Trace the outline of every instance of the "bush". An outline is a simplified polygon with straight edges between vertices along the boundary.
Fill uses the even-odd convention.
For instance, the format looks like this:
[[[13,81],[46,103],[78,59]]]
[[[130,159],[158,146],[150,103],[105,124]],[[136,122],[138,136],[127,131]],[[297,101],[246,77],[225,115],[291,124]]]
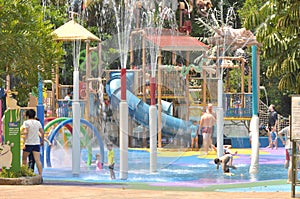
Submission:
[[[24,165],[20,168],[22,169],[18,172],[11,171],[7,170],[4,166],[2,169],[2,172],[0,172],[0,177],[3,178],[12,178],[27,177],[31,177],[37,175],[29,168],[27,168],[29,167]]]

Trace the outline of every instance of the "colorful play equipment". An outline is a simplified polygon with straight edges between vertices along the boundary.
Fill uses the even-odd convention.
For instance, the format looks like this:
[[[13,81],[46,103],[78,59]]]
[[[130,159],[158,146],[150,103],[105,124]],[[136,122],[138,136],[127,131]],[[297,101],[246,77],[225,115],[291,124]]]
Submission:
[[[56,126],[48,137],[51,143],[62,127],[66,127],[72,135],[72,173],[78,176],[80,168],[80,132],[87,139],[90,130],[97,137],[102,161],[104,163],[104,143],[113,142],[120,147],[121,154],[120,169],[124,174],[124,179],[127,178],[126,154],[128,150],[128,146],[135,147],[132,133],[136,127],[142,126],[143,147],[148,147],[148,140],[151,150],[151,158],[157,155],[156,147],[162,148],[167,144],[177,147],[171,140],[175,140],[179,137],[184,140],[185,135],[192,120],[199,120],[202,112],[210,102],[216,107],[218,122],[217,126],[218,154],[223,152],[223,120],[249,120],[258,115],[258,89],[259,65],[257,43],[253,34],[247,30],[224,27],[215,30],[217,34],[209,39],[211,47],[190,36],[192,30],[190,20],[184,20],[183,16],[191,14],[193,1],[189,1],[186,6],[182,1],[179,5],[180,15],[179,29],[167,29],[160,27],[141,27],[141,17],[137,13],[142,13],[144,9],[140,2],[127,8],[135,8],[136,20],[136,28],[129,31],[128,39],[130,46],[127,52],[121,55],[121,70],[104,70],[101,58],[101,40],[77,23],[72,12],[72,19],[68,22],[54,31],[55,41],[73,41],[74,59],[74,85],[59,85],[59,66],[56,67],[55,82],[51,82],[53,91],[47,92],[46,111],[52,117],[44,119],[46,123],[45,132],[52,126]],[[232,45],[231,50],[252,46],[252,66],[247,65],[247,59],[243,56],[228,56],[224,50],[227,45]],[[46,143],[46,158],[47,166],[51,166],[50,156],[51,148]],[[229,85],[230,78],[240,77],[240,85]],[[73,91],[73,101],[63,99],[68,91]],[[108,112],[105,111],[108,106],[112,111],[113,119],[107,120]],[[255,117],[252,128],[256,133],[258,117]],[[88,165],[91,161],[92,148],[88,147]],[[85,54],[80,51],[81,41],[85,42]],[[117,127],[113,136],[109,129]],[[79,65],[78,60],[84,61],[85,65]],[[131,57],[127,67],[127,54]],[[257,162],[256,156],[252,156],[252,160]],[[227,71],[226,76],[222,77],[225,69]],[[163,15],[162,23],[167,15]],[[78,71],[84,67],[86,71]],[[125,50],[119,45],[120,51]],[[153,49],[157,50],[153,55]],[[182,143],[179,147],[185,147]],[[84,54],[84,57],[77,57]]]
[[[158,58],[158,62],[163,63],[159,61],[163,56],[169,56],[168,50],[173,47],[172,60],[169,65],[159,65],[157,77],[157,94],[157,102],[163,109],[163,102],[167,102],[172,105],[172,115],[178,119],[187,121],[193,119],[199,120],[203,108],[209,103],[217,104],[217,95],[216,88],[218,79],[215,67],[207,66],[193,65],[189,64],[190,60],[195,58],[195,52],[203,53],[208,50],[207,46],[192,37],[184,35],[176,35],[165,29],[164,35],[158,47],[162,52]],[[224,120],[250,120],[252,112],[251,101],[252,103],[251,82],[251,72],[248,73],[245,79],[245,61],[243,57],[219,57],[226,61],[219,66],[229,70],[234,70],[239,72],[241,79],[241,87],[231,93],[230,85],[226,84],[226,88],[224,94]],[[131,90],[133,95],[140,99],[145,103],[149,103],[150,97],[150,86],[146,83],[150,81],[149,75],[151,72],[147,65],[146,61],[140,66],[131,66],[132,69],[126,71],[133,76],[127,76],[128,85],[128,90]],[[90,108],[86,108],[87,105],[101,111],[99,107],[91,106],[90,101],[91,94],[86,95],[87,87],[87,82],[80,83],[80,93],[85,93],[83,97],[80,101],[81,111],[81,117],[87,119],[91,118],[90,112]],[[104,99],[110,99],[111,95],[109,84],[116,74],[117,72],[120,78],[120,71],[114,70],[103,70],[105,76],[101,76],[96,78],[91,78],[91,80],[105,85],[104,95]],[[57,99],[58,103],[57,107],[59,111],[51,110],[52,114],[56,112],[60,116],[65,116],[70,117],[72,113],[72,108],[62,99]],[[178,58],[185,60],[188,67],[175,65]],[[61,85],[58,90],[65,92],[73,86]],[[145,35],[145,42],[154,42],[155,38]],[[215,61],[217,57],[206,57],[207,62]],[[161,146],[161,132],[159,132],[159,146]],[[225,81],[229,81],[231,75],[228,75]],[[139,62],[132,58],[131,63]],[[132,37],[138,36],[138,33],[134,33]],[[187,53],[183,56],[182,54],[183,50]],[[58,96],[63,96],[60,91]],[[161,108],[159,112],[165,112]],[[175,44],[174,41],[180,41]],[[250,71],[251,67],[247,69]]]
[[[103,164],[104,160],[104,144],[102,139],[99,133],[95,127],[89,122],[87,120],[81,119],[80,118],[80,123],[85,125],[92,130],[92,131],[97,138],[100,149],[101,161]],[[55,127],[48,138],[51,143],[54,139],[54,138],[59,131],[62,127],[69,124],[73,122],[73,119],[71,118],[58,118],[60,122],[58,126]],[[50,167],[51,167],[50,155],[51,151],[51,146],[47,145],[46,146],[46,158],[47,166]],[[85,134],[84,136],[86,136],[86,133],[83,129],[81,129],[83,134]],[[89,150],[89,154],[92,154],[91,147]]]
[[[58,118],[50,117],[52,118],[48,118],[44,119],[49,123],[46,124],[44,129],[46,133],[46,136],[50,138],[51,137],[53,132],[60,123],[66,120],[71,119],[69,118],[62,117]],[[89,136],[83,124],[80,128],[81,133],[83,134],[84,140],[81,140],[81,145],[87,147],[87,162],[86,162],[88,166],[91,165],[92,159],[92,145],[87,142],[93,138],[89,137]],[[68,130],[71,135],[72,133],[72,126],[68,123],[64,125]],[[46,160],[48,168],[49,167],[51,167],[51,163],[49,155],[46,152],[47,158]],[[67,144],[68,145],[65,133],[63,132],[64,137],[63,135],[64,140],[63,140],[65,148],[67,148]],[[50,131],[52,132],[48,133],[48,132],[51,127],[52,127],[55,126],[55,128]],[[52,146],[49,146],[46,142],[46,151],[48,150],[47,148]],[[61,126],[58,130],[58,133],[61,129]],[[103,145],[103,143],[99,144],[102,145]]]
[[[140,124],[145,125],[143,126],[149,127],[149,105],[136,96],[129,90],[127,90],[126,95],[127,95],[128,103],[129,113],[131,117],[132,118]],[[188,121],[177,118],[172,116],[165,113],[162,113],[162,121],[164,125],[162,129],[162,131],[166,134],[171,134],[175,135],[181,130],[186,128],[189,123]],[[109,80],[106,85],[106,90],[110,98],[111,104],[115,109],[117,109],[119,105],[120,99],[121,101],[120,94],[120,76],[115,76]]]
[[[186,132],[191,118],[198,120],[202,109],[209,103],[219,106],[217,110],[224,109],[224,118],[230,120],[236,119],[241,120],[250,120],[253,114],[252,105],[253,97],[251,76],[249,71],[247,81],[244,80],[245,61],[243,57],[229,57],[221,52],[221,43],[217,42],[216,48],[211,48],[193,37],[189,36],[191,30],[188,22],[181,21],[179,31],[172,29],[162,29],[156,32],[154,28],[143,28],[139,26],[128,35],[130,39],[130,71],[125,64],[121,64],[122,70],[115,71],[102,69],[100,57],[101,53],[100,42],[96,48],[89,47],[91,39],[99,42],[98,38],[87,32],[73,19],[55,31],[58,40],[65,41],[75,41],[75,38],[86,42],[86,73],[84,78],[84,84],[80,87],[78,67],[75,66],[72,108],[73,125],[79,125],[80,111],[85,120],[91,120],[95,118],[90,108],[91,97],[90,86],[92,82],[96,82],[100,85],[104,84],[107,91],[98,90],[104,97],[110,101],[110,105],[115,113],[120,112],[120,118],[115,114],[120,127],[119,142],[122,153],[127,151],[127,146],[131,141],[130,133],[133,129],[128,126],[128,115],[141,126],[149,127],[150,139],[155,137],[151,134],[157,128],[157,141],[150,140],[150,146],[162,147],[163,135],[171,138],[179,134]],[[223,81],[221,73],[223,69],[232,70],[240,70],[241,86],[238,90],[231,92],[230,86],[227,86],[226,94],[223,96]],[[73,146],[74,168],[74,174],[78,174],[79,158],[74,156],[80,152],[78,138],[78,133],[73,134]],[[97,74],[95,78],[91,78],[91,70],[90,55],[95,48],[99,55],[98,66],[92,74]],[[173,116],[163,113],[162,100],[172,103],[173,108]],[[61,101],[57,69],[56,78],[56,101]],[[153,61],[153,56],[147,58],[153,49],[157,49],[157,60]],[[61,108],[56,104],[55,109],[71,109],[62,102]],[[126,165],[123,169],[123,160],[127,158],[125,153],[124,158],[120,156],[122,170],[127,170]],[[150,114],[156,112],[156,102],[157,104],[157,123],[151,126],[151,122],[156,121],[156,116]],[[141,60],[135,60],[136,54],[142,52]],[[137,5],[136,10],[141,12],[142,7]],[[222,122],[223,114],[220,114],[218,118]],[[195,59],[200,56],[200,62],[196,63]],[[69,37],[79,33],[84,32],[76,37]],[[70,111],[62,111],[69,115]],[[99,128],[104,130],[104,124]],[[182,4],[179,9],[184,10]],[[229,75],[225,81],[229,82]],[[218,53],[210,52],[211,49]],[[245,89],[246,82],[249,86]],[[217,143],[220,148],[222,143]],[[85,89],[85,93],[79,89]],[[210,39],[215,41],[215,37]],[[218,132],[223,130],[218,128]],[[78,47],[74,46],[75,51]],[[221,104],[224,103],[225,109]]]

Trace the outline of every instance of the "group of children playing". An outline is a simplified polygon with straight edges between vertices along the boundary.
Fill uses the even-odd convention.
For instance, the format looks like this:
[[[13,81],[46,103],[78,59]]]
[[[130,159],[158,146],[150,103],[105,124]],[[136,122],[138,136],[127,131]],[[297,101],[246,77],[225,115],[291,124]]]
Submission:
[[[115,162],[114,161],[114,155],[113,146],[111,143],[107,145],[108,153],[107,155],[108,159],[107,164],[110,171],[110,175],[111,179],[115,179],[114,166]],[[96,154],[96,170],[99,171],[103,170],[103,162],[101,160],[101,156],[100,154]]]

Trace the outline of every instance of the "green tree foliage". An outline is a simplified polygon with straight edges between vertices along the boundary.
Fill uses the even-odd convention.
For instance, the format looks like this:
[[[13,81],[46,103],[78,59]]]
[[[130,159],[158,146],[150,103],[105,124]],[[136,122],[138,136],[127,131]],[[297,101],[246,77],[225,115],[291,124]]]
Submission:
[[[19,93],[17,97],[20,103],[26,104],[28,97],[28,95],[32,88],[38,84],[38,72],[40,72],[44,79],[52,79],[52,72],[55,65],[60,63],[63,52],[61,48],[60,49],[61,44],[54,41],[51,34],[53,31],[53,25],[51,25],[49,21],[44,20],[44,15],[42,7],[39,3],[29,0],[12,0],[8,1],[4,0],[0,0],[0,25],[1,29],[0,34],[0,75],[3,79],[8,75],[14,78],[15,82],[11,82],[12,86],[14,86],[13,90],[17,90]],[[4,88],[4,82],[0,85]]]
[[[300,1],[296,0],[271,0],[267,1],[247,0],[244,9],[249,12],[244,12],[245,22],[244,20],[244,26],[248,29],[256,29],[256,36],[258,41],[262,44],[261,48],[263,57],[269,61],[268,69],[266,74],[268,78],[278,77],[280,80],[277,87],[282,91],[286,91],[287,90],[292,93],[300,93],[300,19],[299,21],[300,13]]]

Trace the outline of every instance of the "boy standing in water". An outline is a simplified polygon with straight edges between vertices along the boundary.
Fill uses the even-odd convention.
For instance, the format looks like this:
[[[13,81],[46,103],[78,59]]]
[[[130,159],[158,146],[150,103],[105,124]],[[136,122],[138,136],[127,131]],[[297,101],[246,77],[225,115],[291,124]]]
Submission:
[[[115,179],[114,166],[114,155],[113,146],[111,143],[107,145],[108,151],[108,165],[110,172],[111,179]]]

